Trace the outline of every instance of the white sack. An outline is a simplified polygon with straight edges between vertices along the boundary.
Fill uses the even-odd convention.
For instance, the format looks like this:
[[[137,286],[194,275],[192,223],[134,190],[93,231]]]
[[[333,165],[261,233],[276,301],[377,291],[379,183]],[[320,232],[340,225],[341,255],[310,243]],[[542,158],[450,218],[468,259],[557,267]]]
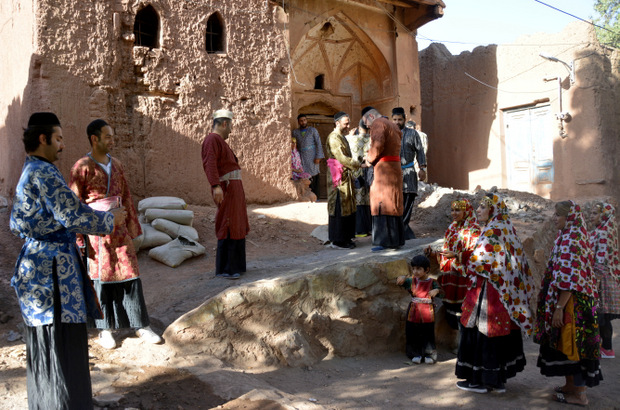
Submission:
[[[162,196],[152,197],[146,198],[140,201],[138,205],[138,212],[143,213],[148,209],[152,208],[167,209],[178,209],[182,210],[187,208],[187,204],[183,199],[175,197]]]
[[[172,239],[169,235],[156,229],[151,226],[147,224],[141,224],[142,229],[144,237],[140,248],[143,249],[151,248],[165,244],[171,241]]]
[[[145,214],[148,222],[151,222],[156,219],[161,218],[169,220],[177,223],[183,225],[191,226],[193,221],[194,216],[194,212],[190,210],[176,210],[160,209],[150,208],[152,209],[147,209]]]
[[[205,254],[206,250],[204,246],[183,236],[179,236],[179,237],[164,245],[154,248],[149,251],[149,257],[166,265],[176,269],[183,261],[190,258]]]
[[[179,236],[183,236],[190,239],[194,241],[198,241],[199,239],[197,230],[191,226],[181,225],[172,221],[165,219],[158,218],[152,221],[151,224],[154,228],[167,234],[174,239]]]

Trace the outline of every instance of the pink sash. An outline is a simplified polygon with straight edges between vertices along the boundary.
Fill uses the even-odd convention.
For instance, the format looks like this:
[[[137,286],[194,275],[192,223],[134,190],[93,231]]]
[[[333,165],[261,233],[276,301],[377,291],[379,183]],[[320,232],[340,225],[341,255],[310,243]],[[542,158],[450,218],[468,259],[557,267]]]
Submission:
[[[331,174],[333,187],[337,187],[341,182],[344,169],[342,165],[338,160],[330,158],[331,159],[327,159],[327,164],[329,168]]]

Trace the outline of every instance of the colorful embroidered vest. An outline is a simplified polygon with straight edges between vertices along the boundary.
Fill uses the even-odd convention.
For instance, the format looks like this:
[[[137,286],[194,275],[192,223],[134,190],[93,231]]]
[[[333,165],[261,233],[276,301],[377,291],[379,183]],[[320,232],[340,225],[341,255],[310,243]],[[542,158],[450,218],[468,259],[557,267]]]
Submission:
[[[430,323],[434,322],[434,306],[432,302],[432,298],[429,297],[429,293],[432,289],[433,280],[431,278],[424,280],[420,280],[416,278],[413,278],[410,292],[412,295],[412,301],[409,306],[409,310],[407,320],[414,323]]]

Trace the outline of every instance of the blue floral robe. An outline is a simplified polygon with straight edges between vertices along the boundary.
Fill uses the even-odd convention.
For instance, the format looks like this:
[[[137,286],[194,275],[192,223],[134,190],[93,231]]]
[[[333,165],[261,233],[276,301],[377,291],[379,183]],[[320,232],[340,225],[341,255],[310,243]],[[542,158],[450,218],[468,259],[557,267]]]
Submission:
[[[70,190],[59,170],[51,163],[39,157],[27,156],[18,184],[10,220],[11,231],[26,241],[16,262],[14,275],[10,284],[15,288],[24,320],[27,326],[36,326],[52,324],[54,317],[53,292],[53,272],[56,272],[61,303],[60,320],[64,323],[86,323],[87,314],[100,318],[97,301],[91,284],[85,283],[75,242],[77,233],[100,235],[110,234],[113,230],[113,215],[108,212],[95,211],[81,202],[77,196]]]

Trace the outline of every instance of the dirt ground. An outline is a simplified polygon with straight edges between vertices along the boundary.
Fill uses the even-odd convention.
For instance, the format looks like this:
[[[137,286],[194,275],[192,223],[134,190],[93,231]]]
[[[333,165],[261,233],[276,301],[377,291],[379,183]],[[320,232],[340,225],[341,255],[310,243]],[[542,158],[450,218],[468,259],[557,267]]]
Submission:
[[[455,356],[446,351],[440,351],[437,365],[408,366],[402,351],[382,356],[346,358],[329,357],[314,367],[296,368],[254,368],[244,371],[210,357],[187,357],[175,353],[165,344],[156,346],[145,344],[130,331],[121,331],[116,336],[123,345],[112,351],[103,350],[94,342],[96,333],[92,332],[89,340],[93,389],[97,406],[113,409],[204,409],[213,408],[240,409],[286,409],[269,398],[275,398],[295,409],[387,409],[416,408],[561,408],[549,400],[551,389],[562,380],[541,377],[535,367],[537,347],[530,340],[525,343],[528,363],[525,371],[509,381],[507,394],[478,395],[457,390],[454,376]],[[207,249],[207,256],[187,261],[178,268],[173,269],[154,261],[143,251],[138,254],[146,301],[154,330],[161,334],[175,319],[228,287],[259,280],[263,271],[281,270],[301,256],[316,253],[330,255],[321,242],[309,235],[315,228],[327,222],[326,203],[295,203],[268,207],[250,206],[251,232],[247,238],[248,273],[238,282],[213,277],[216,239],[213,234],[214,207],[189,207],[196,213],[194,225]],[[9,282],[22,243],[8,231],[8,208],[0,211],[0,409],[27,409],[25,366],[25,346],[20,337],[22,322],[14,293]],[[602,361],[605,382],[588,392],[592,408],[619,408],[620,359]],[[419,237],[440,238],[447,225],[447,219],[420,213],[424,217],[414,221],[413,227]],[[264,400],[236,398],[252,391],[271,392]],[[370,238],[361,238],[357,247],[370,247]],[[199,280],[202,288],[200,295],[194,289]],[[620,346],[617,334],[614,343]]]

